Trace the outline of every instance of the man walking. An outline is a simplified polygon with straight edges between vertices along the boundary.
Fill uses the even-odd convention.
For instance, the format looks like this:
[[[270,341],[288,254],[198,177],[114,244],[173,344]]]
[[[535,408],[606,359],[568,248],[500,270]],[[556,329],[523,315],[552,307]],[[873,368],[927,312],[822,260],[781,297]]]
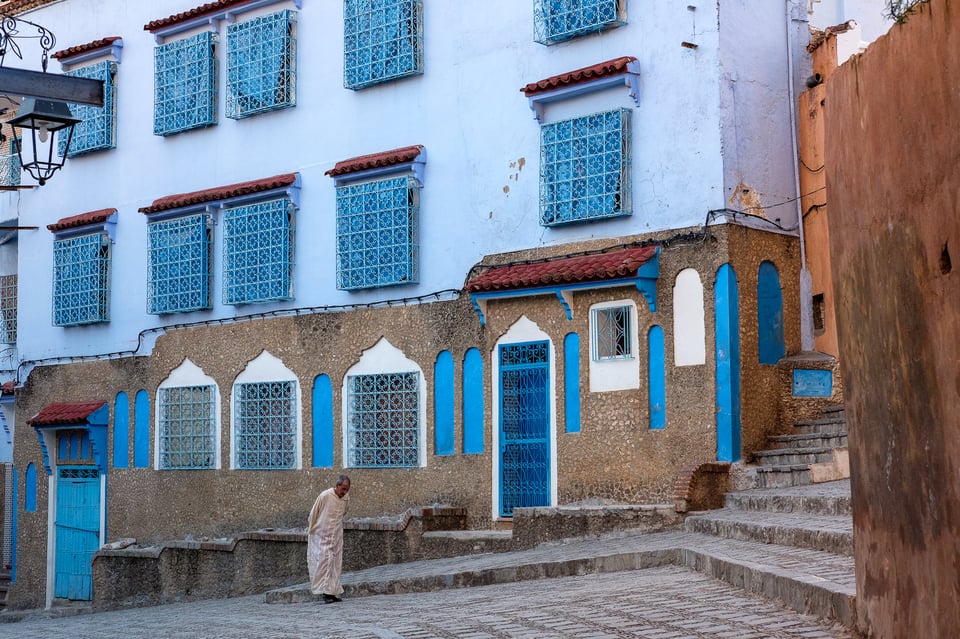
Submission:
[[[335,487],[324,490],[317,498],[310,512],[308,523],[308,567],[311,584],[311,593],[322,594],[324,603],[341,602],[340,595],[344,592],[341,583],[343,548],[343,520],[349,504],[350,478],[341,474],[337,479]]]

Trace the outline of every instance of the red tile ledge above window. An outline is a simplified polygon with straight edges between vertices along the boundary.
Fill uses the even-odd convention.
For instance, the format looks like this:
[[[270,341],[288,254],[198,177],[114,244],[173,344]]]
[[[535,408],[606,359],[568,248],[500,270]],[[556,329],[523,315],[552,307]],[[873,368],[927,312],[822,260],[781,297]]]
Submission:
[[[92,232],[105,231],[112,242],[114,236],[117,219],[117,208],[106,208],[63,218],[54,223],[46,226],[53,233],[58,238],[87,234]]]
[[[423,145],[412,145],[391,150],[360,156],[337,162],[333,168],[326,171],[325,174],[335,179],[336,186],[347,184],[381,176],[411,171],[421,187],[424,183],[423,172],[426,160],[426,153]]]
[[[232,22],[237,15],[260,8],[284,2],[292,2],[297,9],[302,9],[302,0],[219,0],[204,4],[187,11],[172,15],[166,18],[154,20],[144,25],[144,30],[153,33],[157,44],[161,44],[168,38],[205,25],[210,25],[212,31],[218,30],[220,21]]]
[[[58,60],[64,70],[68,70],[92,60],[110,56],[115,62],[119,63],[123,44],[122,38],[118,36],[111,36],[88,43],[74,46],[52,53],[51,57]]]
[[[526,96],[537,120],[542,122],[544,106],[549,103],[567,99],[602,90],[622,84],[628,87],[629,95],[639,107],[639,64],[636,58],[631,56],[621,57],[553,76],[528,84],[520,89]]]
[[[158,198],[149,206],[143,207],[138,210],[156,220],[162,217],[181,215],[197,211],[220,208],[281,197],[288,197],[296,207],[299,207],[300,174],[296,173],[289,173],[271,177]]]

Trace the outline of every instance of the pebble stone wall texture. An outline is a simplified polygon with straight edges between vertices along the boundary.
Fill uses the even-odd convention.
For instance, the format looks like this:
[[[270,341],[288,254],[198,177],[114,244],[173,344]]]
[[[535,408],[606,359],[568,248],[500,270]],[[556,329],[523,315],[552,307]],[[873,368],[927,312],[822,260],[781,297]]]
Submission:
[[[674,480],[683,467],[715,459],[713,280],[719,266],[730,261],[739,277],[743,451],[763,448],[766,437],[777,429],[777,367],[756,365],[756,279],[761,256],[777,264],[784,289],[784,319],[788,354],[797,350],[798,301],[795,293],[797,241],[794,237],[730,225],[710,226],[705,233],[663,246],[656,313],[635,289],[619,288],[576,294],[570,321],[555,298],[547,296],[488,302],[485,328],[465,294],[456,301],[279,318],[172,330],[159,338],[150,356],[36,367],[18,393],[15,463],[21,469],[31,462],[42,468],[42,454],[35,432],[24,422],[48,403],[104,399],[113,410],[117,392],[126,392],[131,401],[140,388],[148,391],[151,407],[151,443],[157,386],[187,358],[218,382],[221,399],[221,470],[167,471],[133,467],[132,443],[128,469],[109,468],[107,484],[107,541],[131,536],[143,544],[187,537],[220,537],[248,529],[302,527],[311,501],[343,471],[340,387],[346,371],[383,337],[421,367],[426,381],[426,467],[410,469],[352,469],[351,516],[395,515],[411,507],[440,503],[466,508],[471,528],[492,527],[491,352],[498,338],[524,314],[551,337],[556,355],[558,504],[589,500],[626,503],[672,503]],[[294,471],[238,471],[229,469],[230,391],[234,378],[265,349],[278,358],[300,379],[303,469]],[[460,383],[455,384],[456,455],[438,457],[433,454],[433,365],[441,349],[452,353],[459,381],[464,352],[476,346],[484,356],[485,453],[463,455]],[[641,384],[640,390],[589,393],[589,306],[599,300],[634,298],[639,312]],[[18,583],[8,601],[12,608],[42,606],[46,569],[48,483],[41,472],[35,513],[18,512]],[[692,267],[700,273],[705,295],[706,365],[673,367],[672,288],[677,272]],[[663,328],[666,346],[667,428],[661,431],[648,430],[645,334],[654,323]],[[311,468],[313,379],[322,372],[334,383],[334,468]],[[562,339],[572,330],[581,335],[581,433],[564,433]],[[493,257],[490,263],[571,253],[614,244],[608,240]],[[661,238],[617,238],[618,243]],[[113,460],[112,437],[107,459]]]

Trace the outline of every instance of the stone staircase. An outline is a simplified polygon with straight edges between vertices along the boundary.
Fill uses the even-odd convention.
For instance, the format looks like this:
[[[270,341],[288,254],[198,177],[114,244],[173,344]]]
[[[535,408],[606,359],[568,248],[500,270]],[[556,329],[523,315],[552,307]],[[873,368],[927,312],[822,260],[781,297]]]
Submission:
[[[814,419],[798,420],[793,427],[794,433],[772,436],[767,439],[774,448],[753,452],[754,458],[758,465],[756,469],[756,487],[787,487],[849,478],[849,464],[847,452],[847,432],[843,405],[826,406],[820,410],[821,417]]]
[[[8,570],[0,570],[0,611],[6,609],[8,589],[11,583],[11,572]]]

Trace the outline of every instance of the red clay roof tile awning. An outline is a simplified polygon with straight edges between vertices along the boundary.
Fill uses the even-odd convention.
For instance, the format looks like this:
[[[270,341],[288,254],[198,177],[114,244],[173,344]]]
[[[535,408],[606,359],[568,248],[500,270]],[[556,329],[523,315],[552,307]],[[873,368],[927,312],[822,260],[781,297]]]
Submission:
[[[118,36],[111,36],[88,43],[74,46],[54,52],[51,57],[55,59],[61,59],[68,58],[88,52],[110,47],[113,43],[122,39]]]
[[[360,156],[337,162],[333,168],[325,172],[326,175],[333,177],[366,170],[385,167],[412,162],[423,152],[423,145],[413,145],[387,151]]]
[[[656,245],[624,249],[597,254],[551,259],[540,262],[493,267],[470,280],[465,287],[468,292],[475,293],[503,291],[604,281],[635,276],[639,268],[656,255],[658,250]]]
[[[48,230],[55,232],[77,227],[106,222],[110,216],[118,212],[116,208],[109,208],[89,212],[60,219],[54,224],[47,225]]]
[[[297,174],[289,173],[261,179],[208,189],[163,197],[155,200],[150,206],[139,208],[140,213],[147,214],[215,201],[222,200],[265,191],[289,187],[296,182]]]
[[[170,26],[174,25],[236,6],[250,3],[253,0],[218,0],[218,1],[207,3],[184,12],[172,15],[166,18],[154,20],[148,23],[144,26],[144,30],[151,32]]]
[[[0,393],[4,396],[11,395],[15,394],[15,380],[9,380],[0,385]]]
[[[91,402],[67,403],[58,403],[50,404],[41,409],[35,416],[27,420],[27,424],[34,427],[45,426],[80,424],[85,424],[90,416],[105,405],[106,401],[89,401]]]
[[[628,72],[627,64],[638,60],[631,56],[624,56],[565,73],[549,77],[539,81],[527,84],[520,90],[528,97],[540,93],[578,84],[605,77],[623,74]]]

